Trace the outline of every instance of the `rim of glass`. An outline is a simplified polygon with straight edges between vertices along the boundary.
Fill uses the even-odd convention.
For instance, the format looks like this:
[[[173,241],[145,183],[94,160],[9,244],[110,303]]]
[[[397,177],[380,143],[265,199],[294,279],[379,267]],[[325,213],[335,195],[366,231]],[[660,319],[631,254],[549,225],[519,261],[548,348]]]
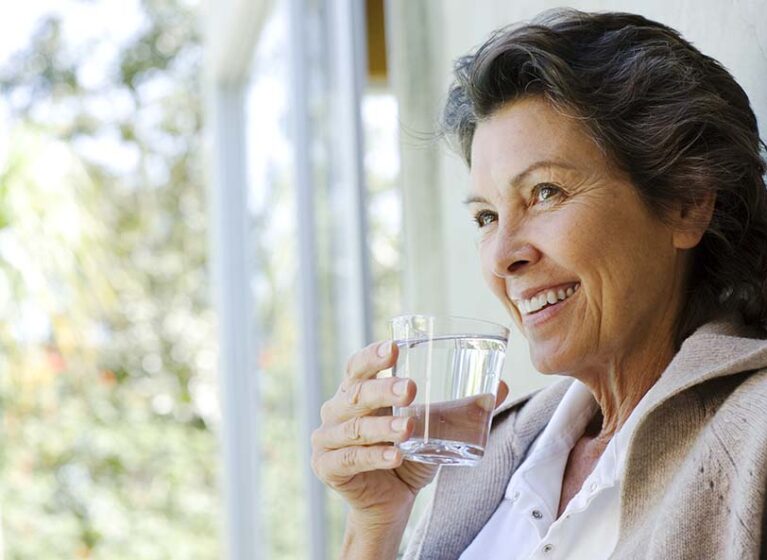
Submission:
[[[438,321],[451,320],[467,321],[468,322],[483,325],[497,329],[502,330],[507,339],[510,335],[510,328],[504,325],[487,320],[457,315],[444,315],[420,313],[407,313],[405,314],[401,314],[391,318],[388,324],[393,325],[395,321],[416,318],[432,318]]]

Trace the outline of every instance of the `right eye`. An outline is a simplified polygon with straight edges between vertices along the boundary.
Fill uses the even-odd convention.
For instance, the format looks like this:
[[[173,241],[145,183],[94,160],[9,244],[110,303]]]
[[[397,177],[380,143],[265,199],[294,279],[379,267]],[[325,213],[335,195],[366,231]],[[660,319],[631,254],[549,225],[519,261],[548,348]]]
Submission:
[[[487,210],[483,210],[475,213],[473,220],[476,224],[479,229],[483,228],[490,224],[497,219],[497,215],[493,212]]]

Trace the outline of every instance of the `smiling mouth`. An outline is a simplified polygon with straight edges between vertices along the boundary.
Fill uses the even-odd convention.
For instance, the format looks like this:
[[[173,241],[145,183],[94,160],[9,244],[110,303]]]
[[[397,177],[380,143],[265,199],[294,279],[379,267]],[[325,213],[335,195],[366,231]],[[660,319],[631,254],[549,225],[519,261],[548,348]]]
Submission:
[[[567,299],[576,293],[580,287],[580,283],[575,283],[569,286],[556,289],[543,290],[531,298],[524,300],[515,300],[514,303],[523,316],[533,314]]]

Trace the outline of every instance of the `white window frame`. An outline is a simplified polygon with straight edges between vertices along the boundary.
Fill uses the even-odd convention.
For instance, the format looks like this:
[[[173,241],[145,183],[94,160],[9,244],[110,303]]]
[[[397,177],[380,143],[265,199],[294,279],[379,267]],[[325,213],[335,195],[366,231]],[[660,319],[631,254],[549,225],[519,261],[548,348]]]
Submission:
[[[207,102],[209,152],[211,156],[210,198],[211,218],[210,252],[218,326],[223,456],[222,484],[226,514],[223,532],[227,559],[248,560],[265,557],[262,523],[258,508],[260,455],[257,372],[254,359],[259,338],[249,281],[251,273],[248,225],[245,100],[257,38],[274,4],[267,0],[219,0],[205,5],[206,56],[205,83]],[[327,556],[327,521],[325,489],[309,468],[310,435],[319,422],[319,410],[323,399],[318,342],[319,311],[311,162],[306,159],[311,136],[307,94],[307,45],[302,31],[307,0],[287,0],[291,30],[291,84],[299,247],[300,324],[301,412],[301,445],[308,504],[305,522],[309,536],[305,558],[324,560]],[[336,161],[342,202],[352,219],[342,261],[348,264],[344,289],[345,343],[355,349],[371,340],[370,280],[363,161],[361,102],[365,71],[364,3],[357,0],[324,0],[331,11],[333,72],[337,85],[340,145]]]

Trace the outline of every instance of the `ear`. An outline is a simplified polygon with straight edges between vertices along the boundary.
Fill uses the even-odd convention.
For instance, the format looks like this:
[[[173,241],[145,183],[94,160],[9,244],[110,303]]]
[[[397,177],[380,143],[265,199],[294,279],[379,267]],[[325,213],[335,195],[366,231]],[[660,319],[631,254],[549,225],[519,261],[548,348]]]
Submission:
[[[699,244],[711,221],[715,205],[716,197],[715,193],[709,191],[701,198],[694,200],[693,202],[682,205],[674,212],[674,224],[673,240],[675,248],[683,250],[693,248]]]

